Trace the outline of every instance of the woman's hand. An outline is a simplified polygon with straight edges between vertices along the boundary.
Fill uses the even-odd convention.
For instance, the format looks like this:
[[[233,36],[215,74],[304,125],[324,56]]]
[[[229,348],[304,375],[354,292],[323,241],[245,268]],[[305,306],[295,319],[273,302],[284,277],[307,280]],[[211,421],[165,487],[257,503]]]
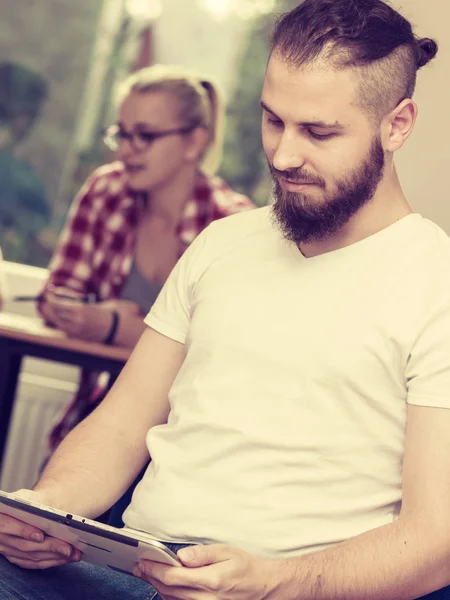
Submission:
[[[45,569],[51,567],[63,565],[81,560],[81,552],[66,542],[46,535],[39,529],[7,515],[0,514],[0,553],[4,555],[9,562],[23,568],[32,569]],[[31,500],[38,503],[45,504],[46,500],[40,493],[29,490],[20,490],[13,494],[27,500]]]
[[[44,299],[41,303],[40,308],[41,312],[46,320],[53,324],[56,328],[66,333],[68,336],[94,342],[102,342],[108,334],[112,321],[112,313],[101,309],[98,304],[88,304],[83,301],[83,296],[69,289],[56,287],[46,291]]]
[[[94,342],[102,343],[109,333],[113,320],[113,310],[118,312],[122,325],[127,318],[139,316],[139,306],[131,301],[113,300],[92,304],[83,302],[83,296],[66,288],[55,288],[46,291],[44,299],[41,304],[40,309],[45,319],[51,323],[57,328],[65,332],[68,336]]]
[[[115,299],[101,302],[97,306],[103,310],[114,311],[114,310],[118,312],[121,319],[125,319],[128,317],[137,317],[141,316],[141,312],[138,304],[134,302],[126,300]]]

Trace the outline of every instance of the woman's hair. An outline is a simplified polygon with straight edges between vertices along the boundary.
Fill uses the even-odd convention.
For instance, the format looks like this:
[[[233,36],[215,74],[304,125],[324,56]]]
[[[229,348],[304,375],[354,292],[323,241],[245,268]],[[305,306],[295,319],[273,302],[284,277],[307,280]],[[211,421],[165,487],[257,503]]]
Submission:
[[[170,93],[176,99],[179,107],[179,118],[183,126],[195,128],[201,127],[207,130],[209,134],[209,140],[201,160],[201,168],[205,173],[213,174],[219,166],[222,158],[224,115],[223,105],[216,84],[208,77],[204,77],[193,70],[184,67],[169,65],[154,65],[142,69],[130,75],[120,86],[118,99],[119,103],[132,92],[146,93],[154,91]]]
[[[289,64],[297,68],[322,60],[329,63],[336,69],[354,68],[359,76],[360,84],[359,103],[374,116],[381,117],[395,107],[401,100],[412,97],[415,87],[417,70],[433,59],[438,50],[437,44],[433,39],[416,37],[410,22],[382,0],[304,0],[299,6],[279,19],[272,36],[272,51],[278,54]]]

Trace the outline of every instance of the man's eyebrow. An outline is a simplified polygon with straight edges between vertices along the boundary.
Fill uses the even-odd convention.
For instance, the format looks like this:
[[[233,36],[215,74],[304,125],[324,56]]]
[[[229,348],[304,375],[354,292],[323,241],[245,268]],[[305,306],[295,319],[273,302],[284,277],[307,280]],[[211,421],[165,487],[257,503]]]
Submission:
[[[346,129],[346,127],[337,121],[334,123],[327,123],[323,121],[319,120],[317,121],[305,122],[299,123],[299,125],[307,127],[312,127],[328,129],[342,130]]]
[[[327,123],[320,120],[315,121],[301,122],[297,124],[304,127],[314,127],[319,128],[340,130],[344,130],[346,127],[337,121],[334,123]],[[263,110],[267,112],[278,119],[279,119],[278,115],[262,100],[260,100],[260,104]]]
[[[278,118],[278,117],[274,111],[268,107],[266,103],[261,99],[260,102],[261,108],[272,115]]]

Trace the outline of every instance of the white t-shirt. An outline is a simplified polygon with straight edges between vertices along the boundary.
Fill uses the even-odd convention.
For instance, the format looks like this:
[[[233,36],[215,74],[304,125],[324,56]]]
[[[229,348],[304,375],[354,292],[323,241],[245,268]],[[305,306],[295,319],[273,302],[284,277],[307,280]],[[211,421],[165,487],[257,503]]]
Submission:
[[[407,402],[425,406],[450,408],[450,239],[437,225],[413,213],[380,232],[350,246],[307,260],[292,243],[287,242],[271,221],[269,207],[215,221],[195,241],[176,266],[145,322],[168,337],[187,344],[187,357],[171,389],[169,423],[151,429],[146,438],[152,461],[125,514],[126,525],[166,539],[227,543],[261,556],[286,556],[319,550],[396,519],[401,499],[401,475]]]

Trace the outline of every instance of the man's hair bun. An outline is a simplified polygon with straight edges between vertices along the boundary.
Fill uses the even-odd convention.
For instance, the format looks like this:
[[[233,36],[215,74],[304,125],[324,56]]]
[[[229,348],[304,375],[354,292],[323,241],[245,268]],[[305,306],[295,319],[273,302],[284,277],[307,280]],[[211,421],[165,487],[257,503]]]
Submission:
[[[416,45],[417,53],[417,68],[419,69],[429,63],[436,55],[438,51],[438,44],[433,39],[427,38],[417,39]]]

